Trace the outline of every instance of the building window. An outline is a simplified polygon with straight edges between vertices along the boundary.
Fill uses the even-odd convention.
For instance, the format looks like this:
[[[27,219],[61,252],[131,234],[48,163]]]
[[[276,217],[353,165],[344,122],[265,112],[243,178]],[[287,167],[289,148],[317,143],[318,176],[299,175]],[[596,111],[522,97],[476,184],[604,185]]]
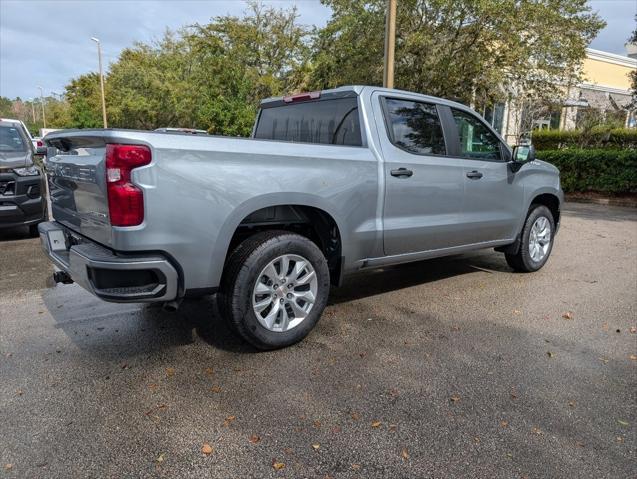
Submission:
[[[504,117],[505,103],[496,103],[496,105],[485,107],[483,116],[488,123],[500,134],[502,134],[503,123]]]

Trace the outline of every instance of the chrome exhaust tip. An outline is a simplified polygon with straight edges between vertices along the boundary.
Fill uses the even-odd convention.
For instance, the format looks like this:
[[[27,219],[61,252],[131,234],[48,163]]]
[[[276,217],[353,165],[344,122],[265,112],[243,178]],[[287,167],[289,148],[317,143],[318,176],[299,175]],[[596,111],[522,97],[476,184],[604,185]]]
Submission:
[[[176,312],[179,308],[182,301],[182,299],[177,299],[179,300],[168,301],[163,303],[163,310],[167,312]]]

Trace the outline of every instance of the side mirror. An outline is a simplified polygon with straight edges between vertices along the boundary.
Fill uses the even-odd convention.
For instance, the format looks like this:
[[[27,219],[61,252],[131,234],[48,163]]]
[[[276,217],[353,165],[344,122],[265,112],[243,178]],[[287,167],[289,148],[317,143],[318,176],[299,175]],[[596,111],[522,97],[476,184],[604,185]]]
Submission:
[[[45,146],[38,146],[36,150],[36,154],[39,155],[43,156],[47,154],[47,147]]]
[[[510,163],[511,169],[515,172],[519,170],[524,164],[535,160],[535,147],[531,144],[526,145],[518,145],[513,148],[512,157]]]

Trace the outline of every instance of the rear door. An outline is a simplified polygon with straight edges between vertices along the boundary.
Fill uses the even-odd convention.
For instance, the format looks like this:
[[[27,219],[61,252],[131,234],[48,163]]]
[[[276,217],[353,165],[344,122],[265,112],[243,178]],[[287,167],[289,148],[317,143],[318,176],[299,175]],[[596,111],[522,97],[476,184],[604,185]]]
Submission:
[[[379,131],[384,161],[385,183],[385,198],[383,219],[385,255],[393,255],[439,249],[461,244],[457,233],[461,227],[464,180],[464,160],[449,156],[449,143],[445,137],[437,105],[400,95],[385,96],[377,94],[373,99],[378,128],[386,131]]]
[[[455,130],[450,136],[456,134],[459,144],[458,153],[463,165],[464,198],[462,222],[464,226],[462,241],[466,244],[472,244],[513,238],[523,198],[522,186],[517,183],[516,177],[507,165],[508,149],[493,131],[477,115],[465,110],[449,108]]]

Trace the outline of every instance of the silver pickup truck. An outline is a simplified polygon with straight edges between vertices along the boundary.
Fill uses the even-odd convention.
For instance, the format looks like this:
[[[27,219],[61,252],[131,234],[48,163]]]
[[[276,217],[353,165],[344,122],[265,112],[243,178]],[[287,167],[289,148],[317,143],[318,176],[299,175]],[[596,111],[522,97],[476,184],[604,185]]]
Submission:
[[[44,141],[58,152],[48,158],[47,169],[54,221],[39,225],[42,247],[58,268],[56,282],[76,282],[102,300],[120,302],[164,302],[175,308],[183,298],[217,293],[220,311],[239,335],[260,349],[271,349],[289,345],[305,337],[317,322],[327,302],[330,285],[339,285],[352,272],[488,248],[503,252],[509,265],[517,271],[536,271],[547,262],[558,226],[563,195],[556,167],[535,159],[532,146],[509,147],[477,113],[458,103],[419,94],[367,86],[354,86],[263,100],[251,139],[120,130],[79,130],[48,134]]]

